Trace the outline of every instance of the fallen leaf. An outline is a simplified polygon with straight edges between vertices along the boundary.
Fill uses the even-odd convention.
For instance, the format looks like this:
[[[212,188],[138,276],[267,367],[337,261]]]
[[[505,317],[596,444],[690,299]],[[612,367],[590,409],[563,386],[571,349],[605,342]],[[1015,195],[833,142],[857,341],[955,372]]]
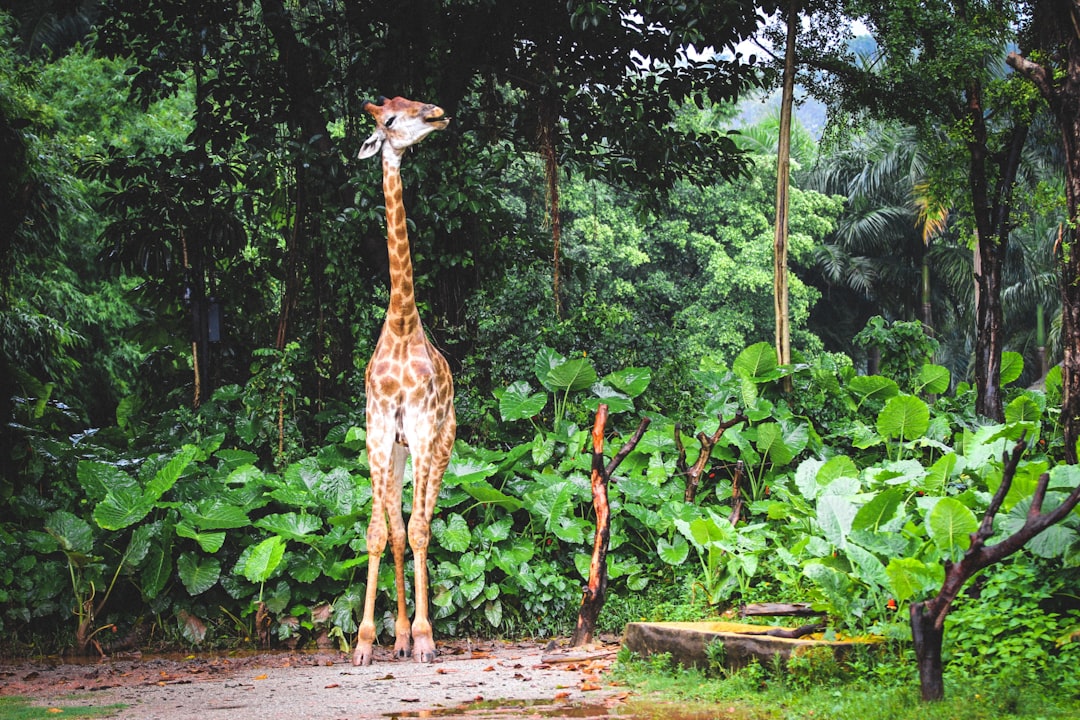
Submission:
[[[583,691],[593,691],[600,690],[601,686],[595,683],[586,681],[587,682],[583,682],[580,689]]]
[[[408,703],[416,703],[420,702],[420,698],[416,697],[417,698],[401,698],[401,702]]]
[[[440,668],[436,669],[436,673],[439,674],[445,674],[457,672],[457,670],[455,670],[440,667]]]
[[[64,711],[64,710],[60,708],[56,707],[50,707],[52,708],[48,708],[47,712],[56,714],[65,712]]]
[[[266,674],[261,674],[253,678],[255,680],[264,680],[268,679],[268,675]]]
[[[482,672],[492,672],[496,670],[495,666],[488,666],[482,670],[484,671]]]
[[[567,691],[558,692],[554,697],[555,700],[564,700],[569,698],[571,694]]]
[[[324,685],[324,689],[328,689],[339,688],[340,684],[336,683],[332,683],[325,686]]]

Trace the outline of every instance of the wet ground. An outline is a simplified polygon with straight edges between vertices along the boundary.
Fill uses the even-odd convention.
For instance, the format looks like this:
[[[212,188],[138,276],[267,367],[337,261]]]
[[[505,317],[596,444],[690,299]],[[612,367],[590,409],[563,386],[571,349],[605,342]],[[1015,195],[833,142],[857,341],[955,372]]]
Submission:
[[[61,712],[66,705],[105,707],[123,705],[108,715],[123,720],[213,720],[217,718],[265,720],[353,720],[361,718],[578,718],[623,716],[630,690],[611,685],[605,674],[619,646],[611,641],[572,651],[537,642],[457,642],[440,646],[440,656],[432,665],[393,660],[389,647],[377,653],[374,665],[353,668],[346,655],[336,652],[117,657],[87,662],[66,662],[54,658],[0,665],[0,695],[19,695]]]

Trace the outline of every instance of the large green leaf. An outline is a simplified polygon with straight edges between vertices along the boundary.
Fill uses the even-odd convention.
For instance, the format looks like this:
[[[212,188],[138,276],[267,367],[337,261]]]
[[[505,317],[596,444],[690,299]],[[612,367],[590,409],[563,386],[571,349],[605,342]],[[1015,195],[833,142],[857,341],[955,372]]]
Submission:
[[[796,470],[795,477],[796,486],[804,498],[808,500],[812,500],[816,498],[819,492],[820,487],[818,481],[820,470],[825,463],[817,458],[807,458],[801,462]]]
[[[660,537],[657,541],[657,552],[662,561],[670,565],[677,566],[683,564],[686,560],[689,554],[689,544],[685,538],[679,534],[675,534],[670,542],[665,537]]]
[[[950,479],[958,461],[958,455],[954,452],[949,452],[937,460],[929,469],[925,479],[925,486],[936,491],[943,491],[947,483]]]
[[[929,408],[926,403],[919,398],[909,395],[900,395],[889,399],[878,416],[876,426],[879,433],[886,438],[895,438],[907,441],[921,437],[926,431],[929,426]]]
[[[821,485],[827,485],[831,483],[836,479],[840,477],[850,477],[855,478],[859,477],[859,471],[853,460],[845,455],[837,455],[830,458],[823,464],[818,472],[816,480]]]
[[[147,484],[144,494],[149,501],[155,502],[163,496],[165,492],[171,489],[187,467],[200,451],[197,447],[190,445],[184,445],[181,450],[156,472],[154,476]]]
[[[221,565],[217,559],[200,556],[195,553],[188,552],[181,554],[177,561],[177,572],[188,593],[193,596],[201,594],[215,585],[220,577]]]
[[[133,531],[126,551],[123,557],[124,569],[129,572],[133,572],[139,568],[147,557],[151,549],[153,541],[161,531],[162,525],[161,521],[140,524]]]
[[[522,501],[507,495],[485,482],[462,484],[460,488],[480,503],[499,506],[511,512],[515,512],[523,507]]]
[[[652,376],[651,368],[644,367],[632,367],[611,373],[604,378],[604,382],[632,398],[641,395],[650,384]]]
[[[803,569],[803,574],[814,582],[822,591],[828,601],[838,610],[846,607],[850,604],[851,584],[850,577],[836,569],[820,563],[812,561],[806,564]]]
[[[542,411],[547,402],[547,393],[540,392],[532,393],[530,385],[524,381],[516,381],[503,390],[499,398],[499,410],[503,421],[511,421],[532,418]]]
[[[45,524],[45,529],[57,542],[60,548],[70,559],[89,556],[93,549],[93,532],[91,526],[83,519],[67,511],[59,510],[49,514]],[[77,565],[83,564],[77,561]]]
[[[942,582],[944,574],[943,568],[939,564],[929,565],[918,559],[912,557],[892,558],[885,569],[894,598],[900,603],[912,598],[920,598],[925,594],[931,591]]]
[[[746,348],[737,356],[732,365],[732,369],[735,374],[746,379],[757,380],[773,379],[773,374],[778,365],[776,351],[772,344],[765,342],[760,342]]]
[[[533,362],[533,371],[537,380],[543,385],[548,373],[554,368],[566,362],[566,357],[549,347],[543,346],[537,353]]]
[[[111,491],[116,491],[122,488],[138,489],[138,483],[134,478],[114,465],[95,461],[83,460],[78,463],[77,470],[77,478],[84,489],[91,498],[101,498]]]
[[[462,458],[455,454],[452,458],[444,474],[443,483],[450,486],[479,482],[498,472],[498,465],[471,457]]]
[[[863,548],[853,543],[849,543],[844,551],[852,565],[854,573],[858,578],[869,585],[885,588],[889,587],[890,582],[885,567],[877,556]]]
[[[203,551],[210,553],[215,553],[221,548],[224,543],[226,535],[225,531],[213,531],[205,532],[199,531],[184,522],[180,522],[176,527],[176,533],[179,537],[183,537],[195,540]]]
[[[463,553],[469,548],[471,541],[471,533],[465,518],[457,513],[450,513],[446,519],[437,519],[432,522],[431,528],[440,546],[445,550],[452,553]]]
[[[584,542],[586,536],[586,532],[590,529],[590,524],[586,521],[580,518],[571,516],[563,516],[548,524],[548,529],[558,538],[568,543],[579,544]]]
[[[268,579],[281,563],[286,547],[286,540],[276,534],[267,538],[251,548],[244,561],[241,571],[245,578],[254,583],[263,583]]]
[[[172,561],[173,535],[171,527],[165,526],[164,530],[153,538],[141,575],[141,588],[145,599],[153,600],[161,593],[172,577]]]
[[[307,536],[320,530],[323,524],[320,517],[304,513],[288,512],[268,515],[256,521],[254,525],[289,540],[304,541]]]
[[[788,446],[785,440],[783,430],[779,423],[773,422],[765,422],[757,426],[757,438],[756,447],[763,457],[767,457],[774,465],[781,466],[790,463],[794,456],[794,450]]]
[[[881,491],[859,509],[854,518],[852,525],[852,530],[867,530],[876,531],[895,517],[898,510],[906,495],[905,491],[898,487],[892,487]]]
[[[105,497],[94,509],[93,514],[94,519],[101,528],[108,530],[120,530],[141,521],[153,509],[156,502],[171,488],[199,451],[195,446],[186,445],[168,462],[158,470],[148,483],[145,489],[141,490],[136,486],[126,485],[110,488]]]
[[[1000,385],[1004,386],[1018,379],[1023,372],[1024,364],[1023,356],[1019,353],[1008,351],[1001,353]]]
[[[154,502],[140,492],[130,488],[118,488],[110,493],[94,508],[93,517],[95,521],[102,529],[115,531],[128,527],[138,522],[147,516],[154,506]]]
[[[965,551],[970,545],[970,534],[978,530],[978,522],[971,510],[954,497],[945,497],[937,501],[927,515],[926,524],[927,530],[933,542],[947,557],[951,557],[956,550]]]
[[[851,532],[853,521],[857,513],[857,508],[849,498],[838,495],[823,495],[817,499],[817,519],[826,539],[836,547],[843,548],[847,546],[847,536]]]
[[[590,387],[598,378],[597,373],[587,358],[576,358],[565,362],[551,369],[544,378],[543,385],[551,391],[579,391]]]
[[[503,616],[503,607],[500,599],[497,597],[485,603],[484,608],[484,617],[493,629],[498,629],[501,624]]]
[[[895,396],[899,393],[899,387],[895,381],[878,375],[869,375],[852,377],[847,386],[848,390],[857,398],[859,406],[868,400],[882,401]]]
[[[184,520],[200,530],[223,530],[248,527],[251,521],[243,509],[218,497],[201,500],[194,506],[187,504],[180,507],[181,516]]]
[[[591,412],[595,413],[600,404],[607,404],[610,414],[633,411],[634,407],[633,401],[625,394],[601,382],[596,382],[591,387],[591,391],[595,397],[587,399],[584,404]]]
[[[1033,398],[1027,395],[1020,395],[1004,406],[1005,422],[1011,424],[1024,422],[1029,423],[1038,423],[1041,419],[1043,410]]]
[[[943,366],[929,363],[923,365],[917,378],[917,392],[926,393],[935,395],[943,393],[948,389],[951,377],[949,369]]]

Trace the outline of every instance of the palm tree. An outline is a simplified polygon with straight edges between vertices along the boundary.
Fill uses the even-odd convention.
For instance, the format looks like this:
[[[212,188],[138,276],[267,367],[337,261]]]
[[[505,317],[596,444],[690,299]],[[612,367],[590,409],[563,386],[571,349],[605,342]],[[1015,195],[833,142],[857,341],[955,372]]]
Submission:
[[[969,344],[970,312],[971,251],[952,241],[948,200],[937,197],[928,181],[928,159],[922,151],[914,128],[895,124],[875,123],[840,147],[824,152],[805,180],[806,185],[823,193],[847,196],[847,210],[830,240],[816,251],[818,278],[812,280],[831,301],[819,305],[814,328],[837,349],[853,352],[850,339],[872,315],[881,315],[888,320],[909,320],[917,318],[943,343],[941,354],[961,375],[966,369],[968,353],[960,350]]]

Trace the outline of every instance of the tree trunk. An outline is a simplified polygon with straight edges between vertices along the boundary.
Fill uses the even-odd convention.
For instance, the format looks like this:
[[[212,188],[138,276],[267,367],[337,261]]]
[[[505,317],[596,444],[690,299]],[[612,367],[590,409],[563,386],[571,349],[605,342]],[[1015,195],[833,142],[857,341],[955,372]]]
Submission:
[[[593,444],[592,473],[591,477],[594,506],[597,524],[588,582],[583,594],[576,625],[570,644],[574,648],[591,642],[596,620],[605,600],[607,579],[606,558],[610,536],[610,507],[608,503],[607,488],[611,476],[619,465],[638,443],[651,422],[649,418],[643,418],[634,434],[605,467],[603,460],[603,438],[608,410],[607,404],[599,404],[592,433]]]
[[[1066,461],[1072,465],[1078,462],[1077,443],[1080,439],[1080,245],[1080,152],[1080,45],[1075,36],[1075,29],[1080,21],[1080,9],[1075,1],[1056,0],[1036,3],[1032,23],[1042,53],[1053,66],[1040,65],[1014,52],[1009,54],[1007,63],[1034,84],[1048,103],[1061,131],[1065,158],[1065,187],[1068,221],[1060,259],[1062,311],[1062,345],[1064,349],[1062,363],[1063,388],[1062,417]]]
[[[775,338],[778,360],[781,365],[791,364],[788,294],[787,259],[791,122],[795,66],[795,38],[799,20],[798,10],[799,0],[791,0],[788,8],[787,31],[778,145],[776,208],[774,244],[774,288]],[[785,375],[784,390],[791,390],[791,378]]]
[[[915,602],[910,607],[912,634],[920,681],[921,696],[923,701],[937,701],[944,699],[942,651],[944,628],[936,625],[935,614],[928,611],[925,602]]]
[[[584,592],[575,629],[570,645],[575,647],[590,643],[596,620],[606,598],[607,573],[606,558],[610,536],[610,510],[607,491],[608,479],[603,457],[603,436],[608,413],[608,405],[600,404],[596,414],[592,433],[593,447],[591,482],[594,508],[596,516],[596,532],[588,582]]]

